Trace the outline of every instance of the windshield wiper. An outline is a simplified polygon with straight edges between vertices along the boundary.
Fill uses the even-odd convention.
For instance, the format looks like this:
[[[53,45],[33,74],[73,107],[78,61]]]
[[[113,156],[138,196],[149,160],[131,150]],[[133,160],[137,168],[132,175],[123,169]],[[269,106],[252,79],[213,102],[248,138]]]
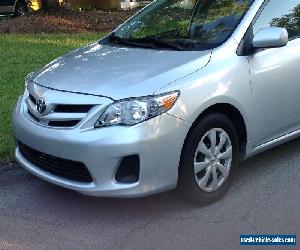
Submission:
[[[184,48],[179,45],[167,42],[163,40],[155,38],[150,37],[140,38],[124,38],[117,36],[113,33],[111,35],[106,38],[110,42],[125,45],[132,47],[138,47],[155,49],[156,48],[168,48],[174,50],[182,51],[185,50]]]
[[[124,38],[117,36],[114,33],[107,37],[107,41],[118,44],[125,45],[132,47],[136,47],[151,48],[153,49],[154,48],[153,45],[149,44],[140,43],[136,42],[131,39]]]
[[[146,38],[128,39],[128,41],[138,43],[147,44],[151,44],[157,48],[169,48],[169,49],[181,51],[185,50],[182,46],[172,43],[159,39],[150,37]]]

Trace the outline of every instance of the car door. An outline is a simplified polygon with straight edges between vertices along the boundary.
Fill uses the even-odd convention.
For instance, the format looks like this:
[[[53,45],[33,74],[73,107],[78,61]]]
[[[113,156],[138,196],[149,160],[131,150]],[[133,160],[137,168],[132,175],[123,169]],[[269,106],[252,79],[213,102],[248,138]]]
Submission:
[[[266,5],[253,25],[253,30],[254,34],[262,28],[273,26],[278,27],[287,28],[289,35],[289,43],[284,47],[261,50],[248,57],[250,68],[250,75],[253,93],[254,123],[256,126],[256,137],[254,140],[255,147],[299,129],[300,129],[300,0],[286,0],[282,1],[274,0],[270,0]]]
[[[14,10],[15,0],[0,0],[0,14],[9,14],[14,12]]]

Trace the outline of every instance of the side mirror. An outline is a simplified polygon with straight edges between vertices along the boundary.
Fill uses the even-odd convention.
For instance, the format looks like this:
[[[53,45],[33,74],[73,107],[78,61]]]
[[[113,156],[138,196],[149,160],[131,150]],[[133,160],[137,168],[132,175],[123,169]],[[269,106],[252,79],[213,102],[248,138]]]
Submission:
[[[272,27],[268,27],[270,28],[263,28],[256,33],[253,39],[252,44],[254,48],[272,48],[283,47],[287,45],[288,41],[288,33],[286,29],[284,28]]]

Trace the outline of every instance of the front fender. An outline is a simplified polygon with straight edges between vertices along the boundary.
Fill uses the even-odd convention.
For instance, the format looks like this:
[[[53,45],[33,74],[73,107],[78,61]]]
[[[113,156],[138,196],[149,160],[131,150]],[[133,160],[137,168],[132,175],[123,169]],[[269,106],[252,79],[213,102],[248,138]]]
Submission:
[[[241,114],[245,122],[247,130],[248,140],[253,139],[253,129],[252,122],[256,122],[250,119],[253,104],[248,62],[246,58],[237,56],[234,49],[234,42],[228,42],[230,43],[213,51],[211,59],[207,66],[198,71],[163,88],[156,92],[155,94],[176,90],[180,90],[180,96],[172,109],[168,111],[169,114],[189,122],[193,123],[201,113],[210,107],[216,104],[229,104],[235,107]]]

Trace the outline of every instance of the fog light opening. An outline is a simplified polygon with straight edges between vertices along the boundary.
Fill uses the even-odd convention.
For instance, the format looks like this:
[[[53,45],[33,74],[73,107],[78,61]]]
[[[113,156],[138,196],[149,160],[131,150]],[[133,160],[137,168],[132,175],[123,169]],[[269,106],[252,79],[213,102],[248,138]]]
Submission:
[[[131,155],[123,158],[116,173],[115,178],[117,182],[126,183],[135,183],[139,181],[140,165],[140,160],[138,155]]]

